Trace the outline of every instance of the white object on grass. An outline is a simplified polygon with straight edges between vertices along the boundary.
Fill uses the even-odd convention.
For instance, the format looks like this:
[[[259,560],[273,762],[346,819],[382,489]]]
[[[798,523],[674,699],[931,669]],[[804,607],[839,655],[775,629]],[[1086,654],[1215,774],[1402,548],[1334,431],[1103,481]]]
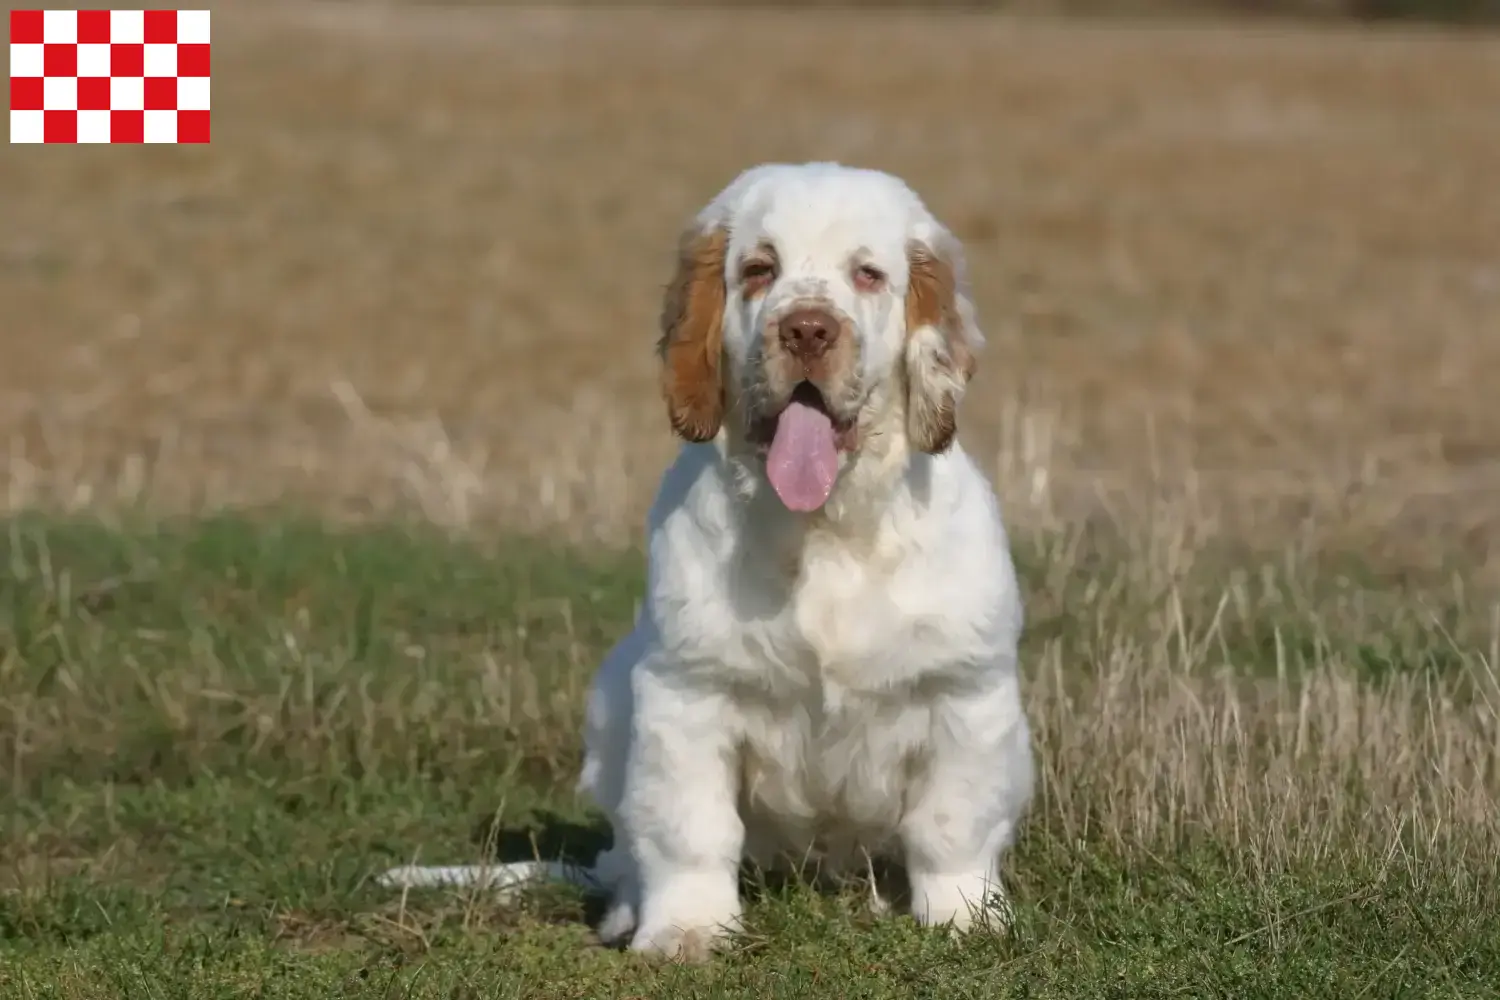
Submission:
[[[550,882],[571,885],[600,893],[605,889],[591,868],[562,862],[528,861],[484,865],[450,866],[426,866],[406,865],[390,869],[378,876],[375,882],[385,888],[473,888],[495,890],[504,895],[511,895],[528,887]]]

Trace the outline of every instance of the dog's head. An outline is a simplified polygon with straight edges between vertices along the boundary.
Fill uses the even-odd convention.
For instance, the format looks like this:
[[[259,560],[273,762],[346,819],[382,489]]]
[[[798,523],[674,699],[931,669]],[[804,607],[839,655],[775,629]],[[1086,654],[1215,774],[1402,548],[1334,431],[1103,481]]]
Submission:
[[[876,444],[888,455],[894,445],[934,454],[948,448],[956,434],[958,406],[983,341],[966,288],[961,246],[902,181],[882,172],[816,163],[760,166],[740,175],[699,214],[682,238],[675,275],[667,290],[661,320],[662,386],[672,426],[684,439],[702,443],[723,434],[730,453],[758,456],[773,487],[788,508],[805,512],[821,507],[845,470]]]

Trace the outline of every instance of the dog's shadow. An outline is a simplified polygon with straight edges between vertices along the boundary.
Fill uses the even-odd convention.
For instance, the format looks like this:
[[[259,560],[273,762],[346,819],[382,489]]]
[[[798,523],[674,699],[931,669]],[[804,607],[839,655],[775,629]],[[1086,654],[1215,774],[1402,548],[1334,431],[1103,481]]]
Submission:
[[[539,810],[529,815],[526,821],[512,825],[497,823],[492,816],[477,821],[472,835],[475,842],[489,852],[493,861],[505,863],[537,860],[565,862],[585,866],[592,865],[598,852],[609,846],[611,835],[606,822],[580,822],[566,818],[552,810]]]
[[[592,866],[598,853],[611,845],[611,834],[606,821],[582,822],[567,818],[551,810],[536,810],[522,822],[506,824],[489,815],[477,821],[473,829],[472,838],[495,864],[535,861],[560,862],[583,867]],[[601,920],[608,900],[600,894],[590,892],[584,896],[584,920],[592,927]]]
[[[473,839],[495,863],[545,861],[592,867],[598,853],[610,846],[612,836],[606,821],[580,822],[547,809],[532,812],[525,821],[511,824],[497,823],[492,815],[475,823]],[[740,867],[740,890],[747,904],[808,885],[824,891],[847,890],[852,882],[865,882],[857,878],[827,879],[814,867],[789,858],[767,870],[747,863]],[[899,905],[905,901],[909,892],[903,867],[883,858],[875,858],[870,874],[884,898]],[[584,898],[584,919],[591,928],[602,919],[608,900],[603,895],[590,892]]]

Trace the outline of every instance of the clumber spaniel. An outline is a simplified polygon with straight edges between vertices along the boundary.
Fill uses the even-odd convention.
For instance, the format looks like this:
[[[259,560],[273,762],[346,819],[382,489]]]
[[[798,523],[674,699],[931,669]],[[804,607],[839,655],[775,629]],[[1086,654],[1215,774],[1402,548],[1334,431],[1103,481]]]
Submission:
[[[877,171],[815,163],[759,166],[743,173],[701,211],[683,236],[661,316],[661,384],[671,425],[686,442],[665,474],[648,520],[648,591],[635,628],[607,656],[588,696],[581,787],[608,816],[615,840],[586,875],[613,895],[599,934],[644,952],[697,959],[725,939],[740,921],[739,865],[816,851],[825,869],[894,850],[906,866],[913,915],[922,923],[969,927],[981,907],[1003,901],[997,867],[1033,794],[1033,762],[1016,669],[1023,608],[997,500],[984,474],[955,441],[957,410],[983,340],[967,291],[961,245],[900,179]],[[479,869],[396,869],[386,884],[474,881]]]

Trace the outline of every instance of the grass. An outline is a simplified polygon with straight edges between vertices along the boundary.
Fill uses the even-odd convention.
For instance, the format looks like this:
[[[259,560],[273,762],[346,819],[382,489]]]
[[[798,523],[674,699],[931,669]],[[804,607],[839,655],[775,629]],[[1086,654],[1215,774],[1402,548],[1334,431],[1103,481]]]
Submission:
[[[293,504],[344,520],[414,512],[435,523],[632,543],[671,446],[656,391],[653,332],[679,226],[738,171],[761,160],[837,158],[906,176],[966,243],[988,342],[964,413],[966,439],[1009,491],[1017,519],[1039,506],[1065,522],[1148,492],[1186,492],[1227,530],[1285,541],[1310,506],[1320,524],[1407,565],[1496,536],[1500,410],[1485,401],[1500,360],[1500,203],[1492,189],[1500,164],[1500,38],[1435,31],[1302,29],[1283,24],[1114,24],[968,14],[920,19],[875,11],[542,10],[500,6],[235,3],[215,12],[217,138],[201,149],[20,149],[0,160],[0,301],[6,304],[0,386],[0,506],[94,510],[141,504],[172,511]]]
[[[1110,562],[1114,539],[1029,539],[1019,544],[1035,626],[1027,636],[1028,696],[1045,768],[1039,807],[1008,867],[1019,914],[1012,933],[952,941],[901,918],[872,919],[857,886],[840,895],[749,878],[751,928],[740,950],[706,969],[664,968],[589,946],[588,900],[554,889],[509,905],[459,892],[391,893],[369,883],[382,867],[409,860],[590,856],[603,832],[572,794],[580,693],[602,649],[629,624],[640,581],[636,553],[580,553],[538,541],[464,541],[416,526],[335,530],[313,521],[221,517],[107,526],[91,518],[21,517],[7,525],[0,593],[0,810],[0,996],[788,996],[1490,996],[1500,957],[1500,920],[1486,889],[1500,876],[1495,679],[1482,633],[1465,633],[1461,594],[1377,591],[1311,564],[1237,580],[1206,572],[1152,582],[1137,562]]]

